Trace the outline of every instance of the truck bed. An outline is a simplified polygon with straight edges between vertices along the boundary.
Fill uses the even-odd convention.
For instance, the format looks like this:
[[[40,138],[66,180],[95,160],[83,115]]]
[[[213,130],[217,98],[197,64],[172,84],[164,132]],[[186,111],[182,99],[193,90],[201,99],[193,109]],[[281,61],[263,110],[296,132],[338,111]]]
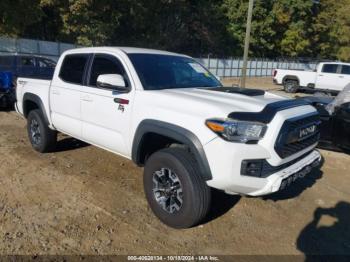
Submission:
[[[314,71],[295,70],[277,69],[276,68],[277,73],[274,77],[275,82],[278,84],[283,84],[283,81],[286,76],[292,76],[296,78],[299,82],[299,86],[303,87],[307,87],[311,84],[315,84],[316,77],[317,73]]]
[[[49,91],[51,83],[51,80],[45,80],[30,78],[18,78],[17,80],[16,97],[17,102],[16,105],[16,109],[19,113],[23,115],[24,114],[23,109],[23,103],[24,99],[23,94],[28,93],[28,92],[31,94],[36,95],[41,98],[42,98],[42,102],[48,116],[49,114]]]

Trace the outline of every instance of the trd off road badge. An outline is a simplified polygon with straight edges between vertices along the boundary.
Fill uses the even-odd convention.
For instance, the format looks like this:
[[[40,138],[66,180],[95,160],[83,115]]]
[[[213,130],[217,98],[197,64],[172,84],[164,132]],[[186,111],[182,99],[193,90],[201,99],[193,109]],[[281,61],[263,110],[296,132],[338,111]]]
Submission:
[[[124,106],[125,105],[119,104],[118,109],[119,110],[123,112],[124,112],[125,109]]]

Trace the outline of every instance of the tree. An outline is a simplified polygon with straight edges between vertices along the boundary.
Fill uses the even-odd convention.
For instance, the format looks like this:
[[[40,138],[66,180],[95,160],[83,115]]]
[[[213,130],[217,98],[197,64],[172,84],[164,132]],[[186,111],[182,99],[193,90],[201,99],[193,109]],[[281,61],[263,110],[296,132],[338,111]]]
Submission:
[[[251,34],[250,54],[258,56],[270,56],[274,55],[276,44],[274,40],[276,33],[273,27],[274,23],[274,16],[271,12],[273,5],[273,1],[255,1],[254,5]],[[236,44],[231,50],[235,55],[239,55],[243,52],[245,33],[248,5],[248,1],[236,0],[224,0],[221,8],[227,19],[227,31],[229,32],[230,36]]]
[[[274,1],[273,10],[275,17],[276,38],[275,40],[278,44],[278,48],[282,56],[294,57],[301,56],[311,56],[313,51],[311,47],[312,42],[310,40],[313,36],[312,26],[314,17],[314,4],[311,0],[307,1],[303,0],[278,0]]]
[[[345,61],[350,61],[350,18],[348,14],[350,13],[350,0],[322,0],[319,9],[319,15],[315,18],[315,22],[313,25],[314,30],[313,45],[316,53],[321,57],[331,59],[337,59]]]
[[[43,14],[39,4],[41,2],[38,0],[0,0],[0,34],[11,37],[16,37],[20,36],[27,27],[32,24],[40,20]]]
[[[106,0],[47,0],[42,0],[41,3],[42,7],[46,7],[50,10],[54,9],[58,10],[58,15],[60,18],[62,25],[60,29],[60,33],[61,37],[73,40],[75,43],[86,46],[97,45],[103,45],[110,41],[113,35],[113,31],[118,27],[120,14],[118,7],[120,1]]]
[[[243,50],[248,4],[248,0],[103,0],[0,0],[0,34],[12,37],[22,37],[45,40],[71,42],[85,46],[98,45],[118,45],[156,48],[185,53],[195,56],[210,54],[218,56],[242,56]],[[302,56],[332,59],[350,60],[350,0],[321,0],[319,4],[315,5],[312,0],[255,0],[252,25],[250,56],[269,57],[298,57]]]
[[[335,58],[336,51],[337,39],[331,36],[332,27],[333,27],[336,21],[336,15],[335,0],[322,0],[318,8],[318,16],[316,17],[313,25],[314,35],[312,38],[313,46],[317,55],[320,57],[324,57]]]
[[[120,21],[120,26],[117,30],[117,35],[124,36],[119,40],[124,44],[157,48],[166,49],[173,51],[184,52],[195,55],[202,53],[214,52],[217,53],[224,52],[227,38],[225,27],[223,23],[224,17],[219,8],[221,0],[194,0],[190,1],[186,0],[179,0],[175,1],[169,0],[142,0],[135,2],[133,1],[124,7]]]
[[[339,6],[337,20],[338,27],[334,28],[333,30],[333,34],[338,35],[339,47],[336,55],[338,59],[345,61],[350,61],[350,15],[349,17],[350,11],[350,0],[343,0],[344,5],[339,5],[339,1],[338,4]]]
[[[344,0],[340,1],[336,1],[335,7],[336,11],[335,13],[336,15],[335,23],[333,25],[330,31],[330,37],[333,42],[337,42],[336,47],[336,57],[341,60],[350,61],[350,15],[349,17],[350,9],[350,0]]]

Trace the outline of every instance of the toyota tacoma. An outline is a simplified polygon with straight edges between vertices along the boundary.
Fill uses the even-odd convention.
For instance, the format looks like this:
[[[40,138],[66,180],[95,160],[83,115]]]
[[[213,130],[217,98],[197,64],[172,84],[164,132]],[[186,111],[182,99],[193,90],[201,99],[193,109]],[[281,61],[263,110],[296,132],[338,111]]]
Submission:
[[[130,159],[144,169],[143,179],[145,195],[152,210],[161,221],[174,228],[188,228],[201,222],[208,212],[211,198],[211,187],[228,193],[255,196],[266,195],[283,189],[299,178],[303,177],[320,163],[321,155],[315,148],[319,139],[319,116],[316,109],[305,101],[291,100],[260,90],[225,87],[204,67],[189,56],[162,51],[134,48],[99,47],[69,50],[61,55],[51,81],[19,77],[17,84],[17,101],[15,105],[17,112],[27,119],[27,132],[33,148],[42,153],[54,151],[58,131]]]

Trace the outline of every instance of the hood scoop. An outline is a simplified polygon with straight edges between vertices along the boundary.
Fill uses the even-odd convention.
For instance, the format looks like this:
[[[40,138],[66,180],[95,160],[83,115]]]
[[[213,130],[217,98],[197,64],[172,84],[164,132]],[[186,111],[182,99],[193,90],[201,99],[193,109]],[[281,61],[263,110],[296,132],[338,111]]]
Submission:
[[[249,96],[251,97],[256,96],[263,96],[265,93],[265,91],[257,89],[253,89],[234,87],[217,87],[213,88],[210,88],[205,90],[213,91],[229,93],[235,94],[239,94]]]
[[[271,103],[266,105],[264,109],[260,112],[233,112],[228,115],[228,119],[229,118],[246,121],[258,122],[267,124],[270,123],[275,116],[278,112],[284,110],[300,106],[310,105],[310,103],[304,100],[298,99],[289,99],[291,100],[276,101],[278,102]]]

